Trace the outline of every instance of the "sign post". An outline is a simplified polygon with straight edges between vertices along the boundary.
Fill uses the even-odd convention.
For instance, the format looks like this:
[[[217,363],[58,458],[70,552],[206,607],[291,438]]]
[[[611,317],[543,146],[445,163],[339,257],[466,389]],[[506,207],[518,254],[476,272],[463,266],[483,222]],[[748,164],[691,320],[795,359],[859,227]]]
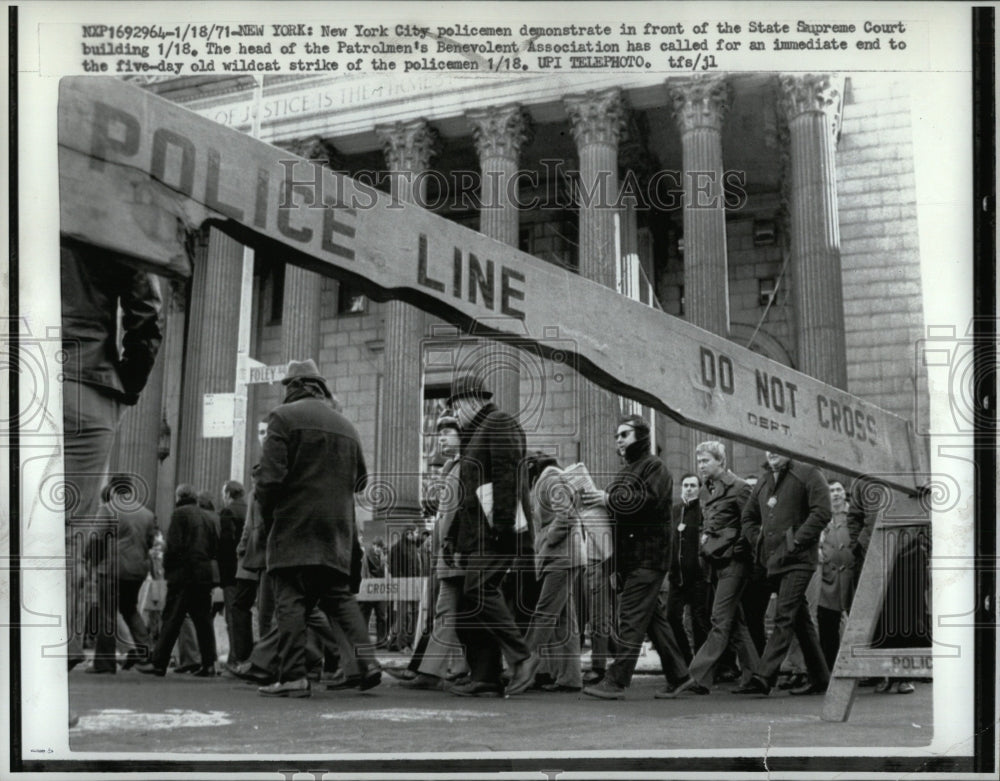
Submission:
[[[231,452],[230,479],[243,483],[245,479],[245,464],[247,425],[247,384],[241,381],[242,374],[248,367],[252,312],[254,253],[252,248],[244,245],[241,277],[237,356],[237,376],[234,385],[235,389],[234,422]],[[262,82],[255,77],[254,97],[255,108],[251,132],[255,138],[259,135],[261,118]]]

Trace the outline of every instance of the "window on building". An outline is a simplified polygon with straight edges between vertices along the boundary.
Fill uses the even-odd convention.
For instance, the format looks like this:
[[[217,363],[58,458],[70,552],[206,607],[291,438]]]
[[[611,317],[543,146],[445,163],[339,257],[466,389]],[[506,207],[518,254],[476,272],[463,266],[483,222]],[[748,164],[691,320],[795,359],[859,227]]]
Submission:
[[[281,262],[272,262],[270,266],[266,283],[270,291],[270,298],[268,311],[269,315],[269,324],[276,325],[281,323],[283,315],[283,305],[285,274],[285,264]]]
[[[577,238],[578,234],[576,213],[565,212],[553,219],[522,224],[519,234],[519,249],[534,256],[574,271],[578,270],[579,262],[578,243]]]
[[[338,302],[337,311],[338,315],[352,315],[365,313],[367,309],[367,297],[356,288],[346,283],[341,283],[338,287]]]

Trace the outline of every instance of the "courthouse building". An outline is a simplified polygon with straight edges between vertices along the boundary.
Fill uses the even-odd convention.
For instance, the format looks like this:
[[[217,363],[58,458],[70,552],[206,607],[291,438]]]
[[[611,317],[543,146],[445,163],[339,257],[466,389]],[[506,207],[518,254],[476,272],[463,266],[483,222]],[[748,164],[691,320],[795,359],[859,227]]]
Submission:
[[[264,80],[260,139],[341,171],[377,182],[402,200],[417,201],[441,215],[716,333],[908,419],[926,412],[926,377],[914,356],[923,321],[910,98],[913,83],[890,75],[779,74],[751,73],[692,77],[580,75],[277,77]],[[479,341],[400,301],[373,302],[351,286],[286,264],[281,253],[255,255],[250,357],[267,366],[312,356],[359,433],[375,485],[364,510],[371,534],[382,533],[385,518],[419,518],[423,477],[434,463],[434,422],[456,369],[480,372],[502,409],[519,414],[531,448],[551,451],[565,464],[583,459],[597,476],[618,470],[612,435],[617,412],[632,405],[583,381],[571,364]],[[153,489],[158,518],[168,518],[174,485],[185,481],[216,492],[230,473],[231,439],[202,437],[204,395],[234,391],[243,247],[213,228],[200,236],[191,284],[169,283],[163,351],[142,401],[124,419],[113,466],[140,473]],[[249,133],[254,103],[253,79],[191,77],[148,83],[144,87],[224,125]],[[653,420],[656,446],[676,478],[693,467],[693,443],[702,437],[660,414],[642,410]],[[282,398],[280,384],[249,385],[247,468],[259,458],[254,425]],[[740,474],[758,471],[763,453],[735,443],[731,467]],[[580,198],[600,184],[611,198]],[[575,302],[558,301],[551,326],[559,328],[558,310]]]

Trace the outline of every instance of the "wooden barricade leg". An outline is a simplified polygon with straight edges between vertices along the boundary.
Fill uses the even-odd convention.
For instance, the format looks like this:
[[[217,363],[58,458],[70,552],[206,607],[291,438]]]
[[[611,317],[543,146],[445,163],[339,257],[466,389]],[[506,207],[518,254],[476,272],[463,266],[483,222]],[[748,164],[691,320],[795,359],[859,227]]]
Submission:
[[[869,677],[930,677],[932,652],[930,648],[872,648],[874,634],[885,605],[887,590],[900,552],[899,535],[906,533],[919,533],[920,527],[929,527],[929,518],[911,517],[887,522],[880,518],[874,528],[836,660],[823,704],[822,720],[846,722],[853,705],[858,679]]]

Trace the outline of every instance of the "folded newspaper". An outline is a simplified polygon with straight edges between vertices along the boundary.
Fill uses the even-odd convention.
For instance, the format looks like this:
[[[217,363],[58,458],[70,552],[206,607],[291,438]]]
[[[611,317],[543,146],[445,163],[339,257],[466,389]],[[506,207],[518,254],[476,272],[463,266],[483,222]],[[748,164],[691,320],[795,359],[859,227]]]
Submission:
[[[563,476],[571,485],[578,492],[598,490],[597,489],[584,463],[576,463],[566,467],[563,471]]]
[[[491,528],[494,526],[493,515],[493,487],[492,482],[483,484],[476,488],[475,493],[488,523]],[[514,530],[518,532],[526,530],[528,526],[527,517],[522,504],[519,500],[516,511]]]

